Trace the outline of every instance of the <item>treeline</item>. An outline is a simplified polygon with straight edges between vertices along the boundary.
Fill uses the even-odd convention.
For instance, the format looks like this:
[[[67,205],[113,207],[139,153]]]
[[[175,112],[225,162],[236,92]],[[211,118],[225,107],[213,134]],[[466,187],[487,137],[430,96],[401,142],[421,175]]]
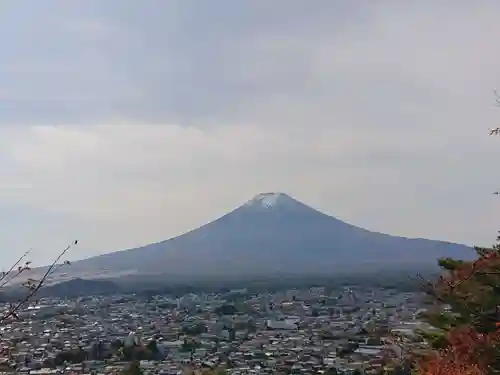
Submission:
[[[138,282],[133,284],[125,283],[121,285],[124,290],[129,290],[139,297],[148,299],[156,295],[166,295],[180,297],[189,293],[211,292],[218,293],[228,293],[234,290],[245,289],[247,294],[251,294],[267,292],[275,292],[286,289],[316,287],[338,288],[347,285],[353,285],[383,288],[393,288],[403,291],[419,291],[420,283],[413,277],[418,273],[430,277],[435,276],[437,268],[425,269],[397,269],[391,270],[358,272],[328,275],[308,275],[294,276],[296,275],[269,277],[261,277],[257,279],[245,279],[235,280],[211,279],[179,283],[172,283],[167,285],[164,281],[151,282]]]
[[[122,340],[115,340],[110,345],[106,345],[102,342],[94,344],[88,349],[80,347],[61,351],[52,359],[48,359],[44,362],[44,366],[49,367],[53,367],[60,366],[66,363],[78,364],[88,360],[103,360],[110,359],[114,357],[124,361],[157,360],[161,360],[163,355],[158,348],[157,343],[154,339],[145,345],[138,345],[126,346]]]

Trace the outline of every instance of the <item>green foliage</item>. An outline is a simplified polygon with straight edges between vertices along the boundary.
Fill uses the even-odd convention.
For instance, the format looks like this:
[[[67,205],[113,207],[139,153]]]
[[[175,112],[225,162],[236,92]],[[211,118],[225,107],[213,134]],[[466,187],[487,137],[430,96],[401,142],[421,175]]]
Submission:
[[[417,331],[421,338],[428,342],[433,349],[441,349],[445,348],[448,344],[448,340],[447,340],[444,332],[433,332],[421,331]]]
[[[238,313],[238,310],[234,305],[230,304],[225,304],[223,305],[218,307],[213,311],[217,314],[220,315],[234,315]]]
[[[404,363],[406,364],[402,364],[390,369],[385,369],[380,371],[377,375],[412,375],[414,374],[414,370],[412,370],[412,367],[410,363]]]
[[[461,260],[457,260],[450,258],[444,258],[438,260],[438,264],[443,270],[452,271],[457,269],[465,264],[465,262]]]
[[[500,304],[500,261],[488,261],[485,257],[491,254],[499,253],[497,249],[476,248],[479,258],[477,262],[467,262],[451,259],[443,259],[438,262],[441,268],[450,275],[449,280],[441,281],[439,289],[431,292],[438,294],[438,300],[449,305],[453,313],[438,311],[425,314],[424,318],[433,326],[446,331],[466,325],[472,325],[479,331],[484,333],[491,332],[497,329],[496,324],[500,319],[500,315],[497,308]]]
[[[442,330],[447,331],[455,327],[461,326],[462,324],[466,323],[466,319],[463,318],[459,315],[454,313],[446,312],[435,312],[433,313],[425,313],[421,315],[421,318],[428,322],[432,326]]]
[[[330,331],[326,330],[322,330],[319,335],[320,338],[325,341],[332,340],[339,338],[335,335]]]
[[[158,354],[159,353],[159,349],[158,349],[156,340],[151,340],[146,346],[146,348],[154,354]]]
[[[500,370],[500,363],[496,363],[491,358],[500,358],[500,348],[496,348],[498,327],[500,320],[500,250],[497,245],[491,248],[475,248],[478,258],[474,261],[465,261],[448,258],[439,260],[439,264],[443,271],[443,275],[436,284],[429,287],[427,291],[436,303],[434,308],[422,315],[425,321],[440,330],[429,332],[420,332],[421,336],[428,342],[434,350],[447,349],[438,353],[438,357],[443,361],[430,364],[436,368],[447,366],[446,361],[451,362],[463,361],[462,366],[482,366],[481,369],[487,368]],[[448,305],[448,309],[443,309],[443,305]]]
[[[159,352],[155,353],[146,346],[134,346],[130,347],[126,346],[121,349],[121,359],[127,361],[154,360],[158,358],[158,353]]]
[[[335,367],[331,367],[329,368],[325,371],[324,375],[336,375],[338,374],[338,370]]]
[[[191,325],[182,327],[182,332],[189,335],[198,335],[207,331],[207,328],[204,323],[198,322],[200,323],[198,323]]]
[[[135,360],[133,361],[132,361],[128,367],[123,370],[121,374],[124,375],[143,375],[143,372],[141,368],[140,369],[140,365],[139,361]]]
[[[185,339],[180,349],[183,352],[192,352],[196,349],[200,347],[200,345],[197,341],[190,339]]]
[[[111,349],[115,351],[116,351],[124,346],[124,345],[123,341],[117,339],[111,342]]]
[[[369,337],[367,341],[367,345],[376,346],[382,345],[380,338],[376,337]]]
[[[337,355],[340,357],[344,357],[349,355],[359,348],[359,344],[355,342],[349,342],[346,346],[339,348],[337,348]]]
[[[61,365],[65,363],[74,363],[72,364],[80,363],[87,359],[89,354],[82,349],[80,348],[77,349],[69,350],[60,352],[57,354],[54,360],[54,364],[57,366]]]
[[[96,360],[101,360],[111,355],[105,350],[104,343],[100,341],[97,343],[92,344],[88,354],[89,354],[89,359]]]

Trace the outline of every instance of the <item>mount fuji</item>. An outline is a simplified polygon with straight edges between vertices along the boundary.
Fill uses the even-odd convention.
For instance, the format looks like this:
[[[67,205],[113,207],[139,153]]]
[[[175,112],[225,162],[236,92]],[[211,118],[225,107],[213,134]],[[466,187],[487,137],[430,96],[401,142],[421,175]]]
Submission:
[[[86,275],[166,274],[173,277],[210,276],[251,276],[285,274],[320,274],[361,270],[434,266],[438,257],[454,257],[468,260],[475,254],[469,246],[440,241],[399,237],[370,231],[344,222],[314,209],[283,193],[264,193],[256,196],[236,209],[209,223],[177,237],[138,248],[120,251],[73,262],[71,274]]]

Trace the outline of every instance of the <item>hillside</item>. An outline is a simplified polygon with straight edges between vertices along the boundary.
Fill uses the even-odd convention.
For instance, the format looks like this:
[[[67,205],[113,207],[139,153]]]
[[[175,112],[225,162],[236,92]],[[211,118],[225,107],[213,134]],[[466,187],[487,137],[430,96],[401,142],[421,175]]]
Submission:
[[[47,296],[65,298],[72,298],[80,296],[115,294],[120,291],[120,287],[113,282],[106,280],[87,280],[78,278],[55,284],[42,288],[38,294],[39,297],[45,297]]]

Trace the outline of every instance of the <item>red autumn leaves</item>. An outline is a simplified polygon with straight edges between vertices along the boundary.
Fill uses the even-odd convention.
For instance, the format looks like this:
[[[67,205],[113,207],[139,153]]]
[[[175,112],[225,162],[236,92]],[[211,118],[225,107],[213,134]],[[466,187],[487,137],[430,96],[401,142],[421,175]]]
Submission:
[[[500,342],[500,332],[499,328],[500,316],[497,303],[500,299],[500,252],[496,249],[489,250],[477,249],[480,258],[472,262],[457,263],[443,276],[433,288],[432,295],[440,302],[450,304],[454,312],[460,312],[460,323],[447,328],[446,340],[448,345],[443,349],[435,350],[418,363],[421,375],[485,375],[498,365],[495,363],[498,352],[497,346]]]

